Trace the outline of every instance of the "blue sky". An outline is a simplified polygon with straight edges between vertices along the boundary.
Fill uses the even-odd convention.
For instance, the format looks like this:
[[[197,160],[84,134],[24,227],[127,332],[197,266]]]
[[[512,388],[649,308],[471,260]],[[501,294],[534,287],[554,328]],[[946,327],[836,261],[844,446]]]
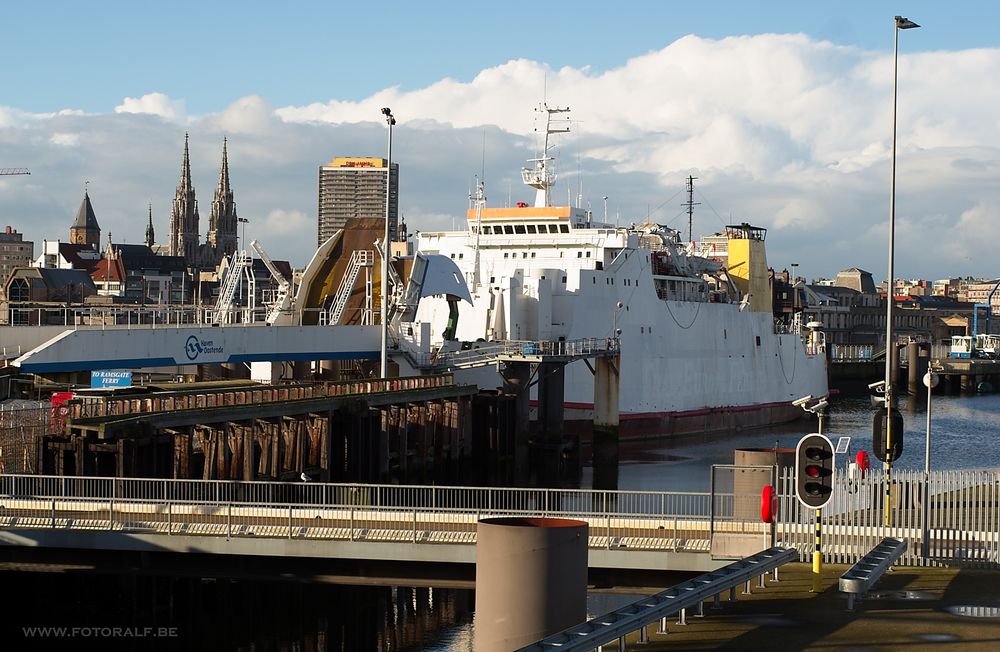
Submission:
[[[32,176],[0,178],[0,227],[9,224],[33,240],[66,238],[87,181],[100,223],[119,242],[141,242],[150,202],[159,241],[165,239],[185,131],[191,134],[192,168],[205,230],[224,137],[228,137],[233,190],[250,238],[259,238],[272,255],[304,266],[315,247],[316,169],[335,155],[383,155],[386,130],[378,109],[391,105],[397,118],[393,159],[401,165],[401,208],[412,230],[446,229],[461,223],[469,190],[485,159],[489,203],[532,198],[520,186],[519,169],[534,153],[532,110],[541,100],[573,107],[573,132],[559,141],[561,183],[553,197],[594,207],[608,194],[609,212],[625,223],[649,219],[680,228],[684,212],[676,196],[688,174],[699,177],[695,236],[744,219],[769,228],[769,264],[780,270],[794,261],[808,278],[828,277],[856,265],[884,279],[887,238],[893,15],[902,13],[923,26],[901,38],[896,272],[900,277],[1000,276],[993,244],[1000,238],[1000,42],[993,3],[885,2],[422,2],[273,2],[75,3],[8,3],[3,11],[5,63],[0,69],[0,167],[29,166]]]
[[[411,91],[446,77],[468,82],[481,70],[519,57],[545,62],[552,68],[589,66],[596,71],[604,71],[691,33],[708,38],[769,33],[804,33],[813,38],[875,50],[892,50],[892,16],[899,11],[925,26],[901,45],[906,52],[995,46],[997,7],[992,3],[899,2],[694,2],[520,1],[496,3],[390,1],[376,2],[181,2],[82,2],[8,3],[3,10],[5,63],[2,74],[4,103],[40,113],[69,107],[91,112],[111,110],[124,96],[138,96],[155,91],[184,98],[191,113],[217,112],[239,97],[256,93],[277,106],[335,98],[358,100],[389,86]]]

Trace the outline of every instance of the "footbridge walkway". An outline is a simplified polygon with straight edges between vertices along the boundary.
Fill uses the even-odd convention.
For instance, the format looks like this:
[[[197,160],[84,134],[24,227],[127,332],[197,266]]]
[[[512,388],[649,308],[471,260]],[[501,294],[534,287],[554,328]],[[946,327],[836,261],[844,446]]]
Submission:
[[[734,491],[714,482],[711,492],[627,491],[262,482],[0,475],[0,545],[93,549],[169,551],[449,563],[475,563],[476,524],[482,518],[503,516],[580,518],[589,524],[589,562],[592,568],[701,571],[718,569],[733,558],[732,537],[743,536],[749,549],[781,545],[797,549],[803,562],[811,556],[814,533],[813,512],[800,507],[792,489],[794,479],[787,468],[775,476],[779,504],[777,521],[773,526],[760,522],[760,489]],[[894,474],[894,502],[888,526],[880,509],[885,486],[880,475],[838,484],[832,503],[824,510],[823,551],[829,561],[852,564],[887,535],[913,542],[900,564],[925,565],[963,561],[1000,567],[1000,474],[994,471],[938,473],[922,484],[923,473]],[[725,540],[727,555],[712,547],[716,540]],[[921,503],[924,495],[931,497],[926,510]],[[727,467],[738,477],[741,467]]]

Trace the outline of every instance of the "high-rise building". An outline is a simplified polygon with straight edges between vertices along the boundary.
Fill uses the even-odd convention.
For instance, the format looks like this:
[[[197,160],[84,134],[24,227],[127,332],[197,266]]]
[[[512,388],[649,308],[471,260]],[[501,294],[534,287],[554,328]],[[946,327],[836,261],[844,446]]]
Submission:
[[[2,288],[13,268],[30,266],[33,258],[33,241],[23,241],[22,235],[10,226],[6,226],[3,232],[0,232],[0,288]]]
[[[387,160],[383,158],[363,157],[336,157],[327,164],[320,167],[318,177],[318,246],[330,238],[336,231],[345,227],[349,218],[384,218],[386,203]],[[398,164],[393,162],[389,176],[389,218],[390,239],[395,240],[398,218]]]

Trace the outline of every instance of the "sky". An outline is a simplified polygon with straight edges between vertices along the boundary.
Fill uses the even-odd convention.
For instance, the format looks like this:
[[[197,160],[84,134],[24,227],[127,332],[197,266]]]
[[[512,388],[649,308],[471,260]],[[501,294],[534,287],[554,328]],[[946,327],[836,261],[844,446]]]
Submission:
[[[935,279],[958,276],[1000,277],[995,251],[1000,234],[1000,112],[1000,37],[992,26],[1000,12],[992,3],[886,2],[510,2],[391,2],[19,3],[5,7],[0,76],[0,167],[30,167],[32,176],[0,177],[0,221],[35,241],[65,239],[87,186],[103,232],[118,242],[142,242],[150,204],[158,241],[165,241],[186,131],[190,133],[192,169],[205,236],[212,193],[217,184],[223,136],[228,138],[231,179],[240,216],[248,219],[245,236],[258,239],[272,256],[303,267],[316,247],[317,169],[335,156],[384,156],[387,142],[380,107],[394,110],[393,160],[400,165],[400,207],[411,232],[461,226],[474,176],[484,176],[489,206],[533,198],[520,182],[520,168],[538,151],[533,109],[541,103],[571,107],[571,133],[558,139],[556,200],[588,206],[601,218],[606,195],[610,221],[625,224],[650,220],[686,231],[684,182],[696,176],[694,239],[743,220],[768,228],[768,264],[812,278],[833,277],[839,269],[862,267],[881,280],[887,275],[892,123],[894,14],[908,16],[922,28],[900,32],[895,211],[895,277]]]

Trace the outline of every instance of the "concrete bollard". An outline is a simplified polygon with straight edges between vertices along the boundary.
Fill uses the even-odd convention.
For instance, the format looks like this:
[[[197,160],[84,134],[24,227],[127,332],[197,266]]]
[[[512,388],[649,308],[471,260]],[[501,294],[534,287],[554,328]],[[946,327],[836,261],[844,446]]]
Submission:
[[[527,645],[568,627],[587,621],[586,606],[588,562],[588,527],[587,522],[567,519],[511,517],[484,519],[477,525],[476,566],[475,649],[479,652],[506,652]]]

